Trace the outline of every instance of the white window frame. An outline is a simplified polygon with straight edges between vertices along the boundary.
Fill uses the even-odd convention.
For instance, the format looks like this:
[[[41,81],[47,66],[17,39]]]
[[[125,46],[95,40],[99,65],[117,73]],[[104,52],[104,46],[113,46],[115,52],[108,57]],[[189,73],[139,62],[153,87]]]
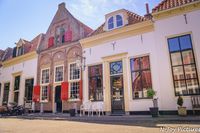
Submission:
[[[22,76],[20,75],[16,75],[14,76],[14,80],[13,93],[13,98],[15,98],[15,93],[18,93],[18,102],[17,105],[19,102],[20,92],[20,88],[21,82],[22,78],[21,80]],[[20,76],[19,89],[18,90],[14,90],[15,84],[15,78],[17,77]],[[14,102],[14,99],[13,100]]]
[[[50,68],[48,67],[49,68],[45,68],[41,69],[40,82],[41,85],[48,84],[49,84],[50,80]],[[45,70],[49,70],[49,82],[47,83],[42,83],[42,72]]]
[[[107,18],[107,30],[110,31],[124,26],[125,24],[124,15],[121,13],[117,13],[119,14],[115,14]],[[119,15],[122,17],[122,25],[121,26],[117,26],[117,20],[116,16]],[[114,27],[111,29],[109,29],[108,25],[109,27],[108,22],[111,17],[113,17],[113,21]]]
[[[112,16],[108,18],[107,21],[107,29],[110,30],[115,29],[115,16]],[[112,17],[113,19],[113,28],[109,29],[109,21]]]
[[[117,14],[115,15],[116,21],[115,20],[116,24],[116,28],[118,28],[124,26],[124,24],[123,15],[119,14]],[[121,26],[117,26],[117,15],[121,16],[122,20],[122,25]]]
[[[79,98],[75,98],[73,99],[70,97],[71,93],[71,83],[76,82],[80,83],[81,78],[81,70],[79,67],[79,79],[72,79],[71,81],[70,76],[70,65],[72,64],[76,64],[76,62],[70,62],[72,63],[68,63],[68,78],[69,86],[69,90],[67,91],[69,91],[68,95],[69,93],[69,97],[70,99],[68,100],[72,101],[76,101],[80,100],[80,96]],[[79,85],[79,92],[80,90],[80,84]]]
[[[42,85],[40,89],[40,102],[46,103],[47,101],[48,103],[49,98],[48,89],[48,85]],[[47,87],[47,99],[43,100],[42,101],[42,97],[43,87]]]
[[[64,65],[62,64],[63,65],[58,65],[54,67],[54,83],[60,83],[64,81]],[[63,68],[62,79],[63,77],[62,81],[56,81],[56,68],[58,68],[59,67],[63,67]]]
[[[79,79],[72,79],[71,81],[70,76],[70,65],[72,64],[76,64],[76,62],[72,62],[68,64],[68,81],[71,82],[80,81],[81,77],[81,69],[79,67],[79,72],[80,76],[79,74]]]
[[[50,67],[41,69],[41,77],[40,77],[41,80],[40,80],[41,86],[40,86],[41,88],[40,88],[40,102],[46,103],[45,102],[48,102],[48,97],[49,97],[48,92],[47,92],[47,100],[42,100],[42,90],[43,88],[42,87],[47,86],[47,89],[48,89],[48,86],[50,82]],[[49,70],[49,82],[48,83],[42,83],[42,72],[43,70]],[[47,91],[48,91],[48,90]]]

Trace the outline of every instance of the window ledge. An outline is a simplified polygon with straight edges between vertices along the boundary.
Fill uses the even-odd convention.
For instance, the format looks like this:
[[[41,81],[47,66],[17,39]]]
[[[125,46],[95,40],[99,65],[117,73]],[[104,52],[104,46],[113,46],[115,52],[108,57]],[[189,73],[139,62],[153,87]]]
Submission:
[[[80,99],[69,99],[68,102],[76,102],[80,101]]]
[[[41,99],[40,103],[48,103],[49,101],[48,100],[44,100],[42,101]]]
[[[153,100],[153,98],[132,98],[133,101],[140,100]]]

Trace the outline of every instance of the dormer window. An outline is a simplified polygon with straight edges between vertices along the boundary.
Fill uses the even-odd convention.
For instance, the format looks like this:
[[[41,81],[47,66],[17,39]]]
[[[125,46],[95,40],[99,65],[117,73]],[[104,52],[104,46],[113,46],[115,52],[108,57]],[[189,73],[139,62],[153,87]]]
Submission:
[[[16,46],[15,48],[14,46],[13,53],[13,57],[16,57],[24,54],[23,47],[24,46]]]
[[[114,28],[114,17],[110,17],[112,18],[109,18],[108,23],[108,28],[109,30]]]
[[[23,48],[24,47],[20,46],[18,47],[17,48],[17,56],[19,56],[23,54]]]
[[[108,20],[107,22],[108,30],[110,30],[124,26],[123,25],[123,16],[118,14],[117,15],[111,16]]]
[[[123,20],[121,15],[116,15],[116,19],[117,27],[119,27],[123,25]]]

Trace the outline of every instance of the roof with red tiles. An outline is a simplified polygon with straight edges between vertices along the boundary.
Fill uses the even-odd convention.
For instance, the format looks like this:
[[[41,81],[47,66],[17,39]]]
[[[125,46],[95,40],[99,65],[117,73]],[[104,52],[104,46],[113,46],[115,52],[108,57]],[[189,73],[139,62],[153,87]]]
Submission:
[[[157,6],[152,9],[153,14],[154,13],[162,11],[169,9],[170,9],[180,6],[188,4],[196,1],[200,1],[200,0],[164,0],[160,2]]]
[[[4,61],[12,58],[12,55],[13,49],[9,47],[4,51],[4,53],[2,57],[2,61]]]
[[[26,40],[22,39],[23,41],[23,45],[22,43],[24,50],[24,51],[23,55],[29,53],[33,51],[37,51],[37,49],[41,42],[41,39],[44,34],[40,34],[37,36],[32,40],[30,42]],[[4,52],[2,56],[2,61],[5,61],[13,58],[13,49],[15,48],[7,48]]]
[[[128,18],[128,24],[125,26],[135,24],[140,22],[148,20],[148,18],[141,16],[128,10],[124,9],[126,11]],[[102,25],[88,35],[89,36],[91,36],[96,35],[101,33],[106,32],[103,27],[105,26],[105,23],[102,24]]]
[[[41,40],[44,35],[45,34],[40,34],[34,38],[31,42],[30,46],[28,47],[30,48],[29,51],[29,52],[36,51],[37,51],[37,49],[39,46],[41,42]]]

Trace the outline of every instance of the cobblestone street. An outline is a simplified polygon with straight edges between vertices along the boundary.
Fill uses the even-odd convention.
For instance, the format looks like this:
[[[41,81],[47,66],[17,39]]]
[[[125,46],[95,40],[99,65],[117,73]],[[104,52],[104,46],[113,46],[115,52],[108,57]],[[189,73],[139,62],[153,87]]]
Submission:
[[[200,128],[200,121],[199,117],[185,117],[183,118],[175,116],[167,117],[162,117],[153,119],[153,118],[146,116],[133,116],[129,117],[125,116],[118,117],[114,116],[100,117],[95,116],[93,117],[77,117],[71,118],[67,116],[61,119],[61,118],[56,116],[46,119],[46,117],[18,117],[19,118],[12,117],[4,118],[0,118],[0,133],[59,133],[97,133],[144,133],[148,132],[153,133],[166,132],[182,133],[187,132],[186,129],[180,131],[180,128]]]

